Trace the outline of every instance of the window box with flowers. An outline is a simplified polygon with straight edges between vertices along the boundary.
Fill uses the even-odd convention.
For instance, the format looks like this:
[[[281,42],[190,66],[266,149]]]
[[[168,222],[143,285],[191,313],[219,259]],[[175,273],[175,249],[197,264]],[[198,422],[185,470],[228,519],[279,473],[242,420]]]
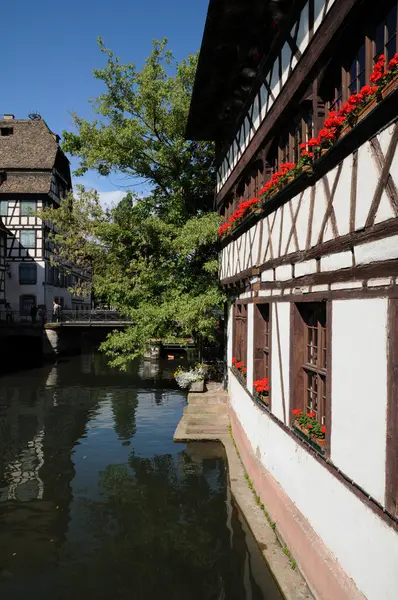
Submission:
[[[244,386],[246,386],[247,376],[247,369],[243,362],[244,361],[239,360],[235,357],[233,357],[232,360],[232,371],[233,371],[235,375]]]
[[[301,187],[298,179],[304,175],[308,177],[309,173],[329,150],[360,121],[366,117],[372,110],[398,86],[398,53],[387,63],[384,55],[379,56],[370,79],[370,84],[363,86],[359,92],[350,96],[342,108],[338,111],[331,111],[324,122],[323,127],[316,138],[312,138],[299,146],[301,153],[298,163],[284,163],[259,192],[257,197],[241,202],[236,210],[219,228],[219,238],[225,238],[236,232],[243,222],[254,213],[259,214],[266,207],[270,199],[286,193],[293,196],[296,186]]]
[[[269,378],[264,378],[254,381],[253,384],[254,390],[254,394],[256,399],[260,404],[264,405],[269,409]]]
[[[323,454],[326,452],[326,426],[320,424],[315,418],[315,412],[306,413],[297,408],[292,411],[293,417],[293,427],[300,436],[302,438],[306,440],[310,445]]]

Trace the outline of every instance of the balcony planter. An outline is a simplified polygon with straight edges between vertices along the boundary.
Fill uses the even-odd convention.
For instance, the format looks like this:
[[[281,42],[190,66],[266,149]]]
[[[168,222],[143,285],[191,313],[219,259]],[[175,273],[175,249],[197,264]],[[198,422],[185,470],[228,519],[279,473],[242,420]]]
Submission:
[[[205,382],[203,378],[202,380],[196,381],[191,383],[189,389],[190,392],[198,393],[202,393],[204,392],[204,388]]]
[[[293,423],[293,428],[299,436],[312,446],[315,449],[322,454],[325,454],[326,448],[326,439],[322,439],[311,436],[309,430],[296,422]]]
[[[254,396],[257,401],[259,404],[264,406],[267,408],[269,408],[269,395],[256,392],[254,392]]]
[[[233,366],[231,368],[235,376],[240,382],[245,388],[246,386],[246,377],[240,370]]]
[[[378,99],[377,98],[373,98],[366,104],[358,114],[357,123],[359,122],[367,116],[376,107],[378,103]]]
[[[385,87],[381,90],[381,95],[383,99],[387,97],[398,85],[398,72],[391,81],[387,83]]]

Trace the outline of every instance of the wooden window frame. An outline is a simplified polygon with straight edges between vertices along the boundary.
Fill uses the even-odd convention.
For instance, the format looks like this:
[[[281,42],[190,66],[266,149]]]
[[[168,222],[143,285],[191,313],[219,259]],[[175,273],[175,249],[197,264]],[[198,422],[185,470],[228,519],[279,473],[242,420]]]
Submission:
[[[272,314],[271,303],[254,303],[253,328],[254,332],[253,339],[253,381],[268,377],[270,384],[270,389],[268,399],[268,408],[271,409],[271,401],[272,385],[271,376],[272,354]]]
[[[292,410],[297,408],[304,412],[308,411],[308,384],[310,376],[318,380],[325,380],[325,384],[320,386],[317,395],[321,395],[317,413],[317,419],[320,424],[326,426],[326,455],[330,456],[331,408],[331,333],[332,329],[331,316],[331,302],[307,302],[291,303],[291,354],[290,359],[291,363],[290,378],[290,425],[293,426]],[[322,344],[322,355],[324,345],[326,350],[324,358],[326,364],[324,369],[323,363],[317,360],[316,365],[309,362],[307,353],[309,337],[308,323],[302,312],[319,309],[321,304],[324,305],[326,324],[325,335],[317,328]]]
[[[398,53],[398,0],[397,0],[394,7],[393,3],[387,13],[374,26],[367,27],[365,34],[358,44],[354,57],[350,64],[342,60],[339,79],[333,89],[333,98],[326,101],[327,113],[329,113],[333,110],[339,110],[351,94],[361,89],[362,85],[368,84],[373,68],[375,62],[378,56],[383,53],[386,55],[387,61],[393,57],[388,55],[387,45],[395,36],[395,51],[390,54]],[[350,90],[351,83],[351,66],[354,61],[358,59],[358,55],[363,45],[365,46],[364,51],[364,59],[365,63],[360,72],[364,74],[364,79],[362,83],[358,82],[355,90]],[[392,10],[396,10],[395,29],[395,33],[387,39],[388,34],[387,25],[387,18]],[[376,33],[379,26],[384,23],[384,47],[378,50],[376,47]],[[357,78],[359,74],[358,64],[356,71]],[[326,72],[325,77],[329,76]]]
[[[233,355],[238,361],[242,361],[246,367],[247,365],[247,342],[248,334],[247,303],[238,301],[234,304],[233,313]]]
[[[20,216],[29,217],[35,216],[35,215],[37,208],[37,204],[36,200],[21,200],[20,203]],[[33,206],[33,210],[32,207],[29,212],[26,212],[26,208],[28,204]],[[24,211],[23,209],[24,206]]]
[[[36,285],[37,283],[37,264],[33,262],[21,262],[19,265],[19,270],[18,274],[19,278],[19,285]],[[34,268],[35,277],[28,281],[22,281],[21,278],[21,270],[22,270],[27,267],[34,267]],[[33,274],[33,268],[32,270],[31,268],[32,272]]]
[[[388,51],[388,45],[395,36],[395,49],[391,53],[393,56],[398,50],[398,2],[396,2],[394,6],[393,4],[390,9],[383,19],[380,20],[374,29],[372,37],[372,59],[373,63],[377,61],[377,59],[380,54],[384,54],[388,62],[392,57]],[[393,10],[397,11],[396,12],[395,19],[395,32],[392,36],[388,37],[387,20],[388,17]],[[383,34],[383,46],[379,51],[376,46],[377,40],[376,41],[377,30],[379,26],[383,26],[384,29]]]
[[[35,249],[36,247],[37,238],[36,231],[35,229],[21,229],[20,232],[20,237],[19,241],[21,245],[23,248],[30,249]],[[23,235],[27,235],[25,234],[33,234],[34,238],[34,242],[33,245],[27,245],[25,244],[27,243],[22,241]]]
[[[0,217],[8,217],[9,203],[9,201],[7,200],[1,200],[0,203]],[[4,206],[6,208],[3,210]]]

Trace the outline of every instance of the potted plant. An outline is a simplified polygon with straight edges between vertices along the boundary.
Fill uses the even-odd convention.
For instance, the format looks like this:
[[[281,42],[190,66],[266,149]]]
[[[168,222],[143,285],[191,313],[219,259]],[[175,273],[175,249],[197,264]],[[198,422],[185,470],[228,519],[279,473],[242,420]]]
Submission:
[[[269,405],[269,378],[262,378],[264,379],[257,380],[253,382],[253,385],[257,399],[258,399],[267,406]]]
[[[243,362],[244,361],[239,360],[235,357],[233,357],[232,360],[232,368],[237,376],[244,385],[246,385],[247,371],[247,369]]]
[[[293,417],[293,426],[300,431],[310,440],[323,449],[326,444],[326,426],[320,424],[315,418],[315,412],[306,413],[297,408],[292,411]]]
[[[200,393],[204,392],[204,387],[206,375],[206,369],[204,365],[199,364],[185,372],[180,366],[173,375],[178,385],[183,389],[189,388],[190,392]]]

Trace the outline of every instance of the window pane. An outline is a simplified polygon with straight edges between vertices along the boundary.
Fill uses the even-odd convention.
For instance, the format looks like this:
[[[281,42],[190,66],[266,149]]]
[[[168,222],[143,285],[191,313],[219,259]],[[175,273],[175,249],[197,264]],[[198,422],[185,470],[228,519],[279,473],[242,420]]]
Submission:
[[[21,216],[32,216],[35,214],[36,210],[36,203],[37,202],[28,200],[29,201],[21,201],[20,208],[20,212]]]
[[[21,231],[20,234],[20,241],[21,245],[25,248],[35,248],[35,232],[34,230],[32,231]]]
[[[0,201],[0,216],[8,216],[8,201]]]
[[[397,6],[395,5],[392,9],[388,15],[386,19],[387,33],[387,39],[393,38],[392,37],[395,33],[396,35],[397,17]]]
[[[376,30],[375,39],[375,61],[376,61],[379,55],[383,53],[384,49],[384,20],[383,22],[379,24]]]
[[[358,61],[358,67],[357,74],[358,74],[363,70],[365,69],[365,44],[363,44],[358,53],[357,59]]]
[[[386,57],[387,61],[391,60],[395,54],[396,50],[396,35],[394,35],[388,42],[386,45]]]
[[[27,263],[25,264],[21,263],[19,267],[19,284],[36,284],[37,280],[37,265],[34,263]]]

